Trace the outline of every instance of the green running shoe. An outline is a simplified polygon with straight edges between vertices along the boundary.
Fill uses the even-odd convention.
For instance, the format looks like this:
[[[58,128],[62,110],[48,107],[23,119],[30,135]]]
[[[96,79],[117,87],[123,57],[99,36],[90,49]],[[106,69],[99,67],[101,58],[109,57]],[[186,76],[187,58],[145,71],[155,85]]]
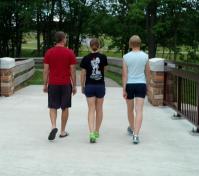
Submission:
[[[96,143],[96,138],[94,133],[90,133],[89,137],[90,141],[90,143]]]
[[[99,132],[94,131],[96,132],[94,132],[95,138],[99,138],[100,137]]]

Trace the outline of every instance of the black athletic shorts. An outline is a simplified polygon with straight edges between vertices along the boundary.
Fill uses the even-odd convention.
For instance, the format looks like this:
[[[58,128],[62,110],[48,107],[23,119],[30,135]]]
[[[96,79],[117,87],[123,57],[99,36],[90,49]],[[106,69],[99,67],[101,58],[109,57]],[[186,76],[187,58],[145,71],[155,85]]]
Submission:
[[[85,88],[85,92],[84,92],[86,97],[90,97],[103,98],[105,95],[105,85],[98,84],[100,85],[86,85]]]
[[[126,85],[127,99],[134,99],[135,97],[140,98],[145,98],[147,90],[146,85],[147,84],[141,83],[137,83],[133,84],[128,84]]]
[[[59,109],[59,108],[63,109],[71,107],[71,100],[72,88],[71,84],[67,84],[69,85],[49,85],[48,88],[48,107],[54,109]]]

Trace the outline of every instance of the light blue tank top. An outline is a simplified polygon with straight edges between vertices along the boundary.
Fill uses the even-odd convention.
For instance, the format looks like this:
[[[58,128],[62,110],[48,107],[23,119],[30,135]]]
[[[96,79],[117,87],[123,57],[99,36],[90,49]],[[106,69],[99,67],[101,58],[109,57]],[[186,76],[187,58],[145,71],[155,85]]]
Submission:
[[[125,64],[126,63],[128,70],[128,78],[127,83],[146,83],[145,71],[145,67],[148,61],[148,56],[145,52],[141,51],[131,51],[123,56],[124,60]]]

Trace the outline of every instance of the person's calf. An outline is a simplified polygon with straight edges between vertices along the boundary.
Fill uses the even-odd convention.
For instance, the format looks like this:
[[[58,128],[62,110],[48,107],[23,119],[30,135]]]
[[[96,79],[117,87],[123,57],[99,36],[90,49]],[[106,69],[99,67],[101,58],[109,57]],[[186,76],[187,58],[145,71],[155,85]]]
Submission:
[[[64,136],[65,136],[65,135],[67,132],[65,130],[68,119],[68,108],[62,110],[61,123],[61,135]]]
[[[52,125],[52,129],[56,128],[56,124],[57,114],[57,109],[50,109],[49,111],[50,115],[51,125]]]

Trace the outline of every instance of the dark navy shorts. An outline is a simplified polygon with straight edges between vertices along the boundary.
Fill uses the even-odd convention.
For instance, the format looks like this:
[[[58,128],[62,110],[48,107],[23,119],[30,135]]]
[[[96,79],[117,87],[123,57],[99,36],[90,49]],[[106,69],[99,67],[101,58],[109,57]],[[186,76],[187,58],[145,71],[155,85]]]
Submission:
[[[86,85],[85,88],[84,92],[86,97],[90,97],[103,98],[105,95],[105,85]]]
[[[126,85],[127,99],[134,99],[135,97],[140,98],[145,98],[147,90],[146,85],[147,84],[141,83],[137,83],[133,84],[128,84]]]
[[[71,107],[71,100],[72,88],[71,84],[67,84],[69,85],[49,85],[48,88],[48,107],[54,109],[59,109],[59,108],[63,109]]]

